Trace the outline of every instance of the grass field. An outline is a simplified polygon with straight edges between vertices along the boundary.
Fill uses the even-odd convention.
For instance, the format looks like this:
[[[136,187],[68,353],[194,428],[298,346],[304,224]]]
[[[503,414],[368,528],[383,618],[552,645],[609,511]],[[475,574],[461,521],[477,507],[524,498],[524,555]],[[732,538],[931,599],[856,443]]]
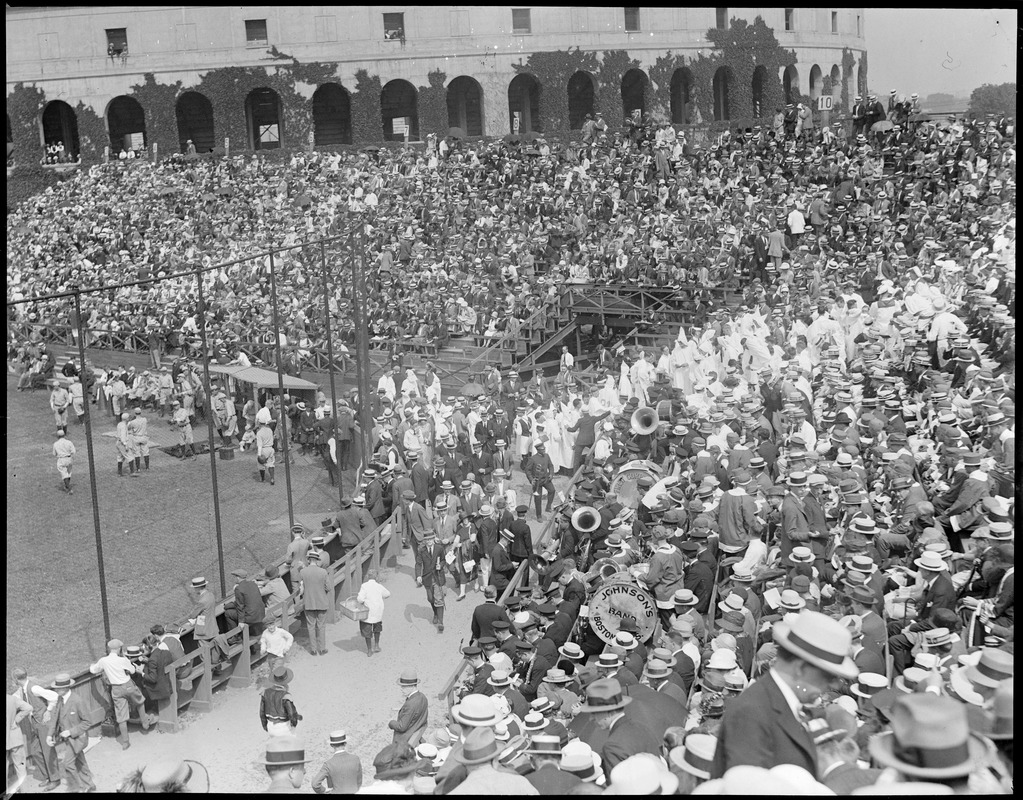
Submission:
[[[55,429],[46,391],[18,392],[14,375],[7,380],[7,668],[22,666],[41,678],[62,671],[78,672],[104,653],[105,646],[96,542],[84,426],[71,423],[68,436],[77,448],[72,477],[73,495],[65,495],[51,450]],[[153,623],[180,620],[192,610],[186,590],[192,577],[205,574],[214,593],[220,595],[210,456],[180,460],[151,447],[151,469],[135,478],[117,475],[113,417],[92,405],[98,503],[112,635],[130,644],[141,640]],[[278,456],[276,487],[259,483],[255,455],[238,453],[233,461],[216,461],[227,579],[234,568],[259,569],[283,556],[290,535],[284,467]],[[331,487],[321,459],[296,455],[291,471],[295,515],[298,522],[319,528],[319,521],[337,508],[337,489]],[[159,445],[173,440],[166,422],[147,410],[151,436]],[[205,422],[195,428],[195,440],[206,441]]]

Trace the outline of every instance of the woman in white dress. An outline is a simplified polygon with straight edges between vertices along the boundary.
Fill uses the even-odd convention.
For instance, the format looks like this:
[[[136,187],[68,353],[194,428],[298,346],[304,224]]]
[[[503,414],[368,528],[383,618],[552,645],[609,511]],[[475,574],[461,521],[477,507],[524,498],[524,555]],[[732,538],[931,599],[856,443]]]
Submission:
[[[559,420],[562,435],[561,440],[561,461],[567,469],[571,470],[573,465],[574,448],[578,432],[568,432],[568,428],[574,427],[581,416],[581,399],[575,395],[570,395],[570,402],[562,404]]]
[[[620,376],[618,386],[618,391],[619,397],[629,398],[633,396],[633,392],[632,383],[630,377],[630,366],[623,355],[620,364]]]

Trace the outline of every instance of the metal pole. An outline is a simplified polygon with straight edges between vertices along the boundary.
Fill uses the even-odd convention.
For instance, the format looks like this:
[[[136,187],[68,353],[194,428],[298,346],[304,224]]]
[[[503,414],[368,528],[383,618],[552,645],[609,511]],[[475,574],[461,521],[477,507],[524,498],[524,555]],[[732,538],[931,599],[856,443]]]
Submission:
[[[96,479],[96,473],[91,423],[90,398],[87,393],[86,376],[85,340],[83,318],[81,307],[81,293],[78,289],[74,294],[78,333],[78,346],[81,368],[81,379],[83,391],[83,402],[87,456],[88,461],[93,514],[94,530],[96,542],[104,633],[107,640],[112,638],[111,632],[102,543]]]
[[[364,221],[360,218],[358,222],[359,228],[359,239],[353,239],[353,246],[358,242],[360,251],[358,268],[356,263],[354,250],[352,260],[353,282],[353,295],[355,300],[357,343],[358,376],[359,392],[361,399],[360,419],[362,450],[362,467],[368,465],[371,459],[371,443],[370,439],[372,430],[371,401],[369,386],[370,361],[369,350],[369,338],[364,303],[366,296],[365,280],[366,264],[366,250],[367,242]]]
[[[206,313],[202,271],[196,270],[198,305],[197,321],[201,340],[204,387],[207,400],[206,412],[211,469],[217,551],[221,597],[227,595],[226,579],[218,485],[212,407],[211,382],[209,368],[209,353],[205,319]],[[229,398],[229,402],[233,402],[233,398]]]
[[[335,383],[335,366],[330,319],[329,294],[329,285],[324,241],[320,239],[321,271],[323,283],[323,296],[328,358],[328,374],[330,383],[332,432],[335,444],[335,453],[339,454],[340,446],[337,433],[337,403]],[[339,501],[344,497],[344,481],[339,458],[337,466]]]
[[[290,458],[288,445],[287,412],[284,403],[284,390],[282,366],[282,356],[280,340],[280,321],[276,280],[276,268],[273,248],[269,250],[271,289],[271,297],[274,326],[276,365],[281,409],[278,423],[280,427],[286,483],[289,520],[289,528],[295,524],[290,475]]]

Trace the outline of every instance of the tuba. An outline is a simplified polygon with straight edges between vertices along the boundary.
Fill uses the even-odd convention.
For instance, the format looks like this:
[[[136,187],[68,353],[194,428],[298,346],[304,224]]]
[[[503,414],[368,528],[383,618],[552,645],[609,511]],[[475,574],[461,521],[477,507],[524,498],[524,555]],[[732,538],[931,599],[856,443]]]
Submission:
[[[641,407],[634,412],[631,418],[631,426],[639,435],[651,434],[657,429],[659,422],[659,418],[655,409],[648,407]]]
[[[573,513],[571,519],[572,526],[578,531],[584,533],[590,533],[597,529],[600,525],[601,519],[598,510],[591,506],[582,506]]]

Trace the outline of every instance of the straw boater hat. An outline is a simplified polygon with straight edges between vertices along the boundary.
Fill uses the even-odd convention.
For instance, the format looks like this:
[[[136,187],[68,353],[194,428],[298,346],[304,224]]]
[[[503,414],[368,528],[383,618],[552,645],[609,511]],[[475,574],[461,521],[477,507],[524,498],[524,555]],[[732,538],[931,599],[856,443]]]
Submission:
[[[709,779],[713,764],[714,756],[717,745],[717,738],[711,735],[693,733],[686,736],[684,745],[672,749],[669,754],[670,761],[676,768],[704,780]]]
[[[803,610],[791,625],[783,621],[776,622],[773,639],[781,648],[832,675],[849,680],[856,678],[859,669],[848,655],[851,643],[850,633],[841,623],[821,613]]]
[[[876,734],[870,741],[869,748],[873,759],[885,767],[893,767],[899,772],[910,777],[939,779],[969,776],[984,759],[986,747],[979,737],[970,733],[966,707],[953,699],[928,693],[916,692],[897,699],[890,713],[891,731]]]
[[[285,735],[278,737],[273,737],[266,746],[265,759],[259,762],[267,766],[289,766],[307,763],[311,760],[305,757],[305,749],[297,737],[290,735]]]

